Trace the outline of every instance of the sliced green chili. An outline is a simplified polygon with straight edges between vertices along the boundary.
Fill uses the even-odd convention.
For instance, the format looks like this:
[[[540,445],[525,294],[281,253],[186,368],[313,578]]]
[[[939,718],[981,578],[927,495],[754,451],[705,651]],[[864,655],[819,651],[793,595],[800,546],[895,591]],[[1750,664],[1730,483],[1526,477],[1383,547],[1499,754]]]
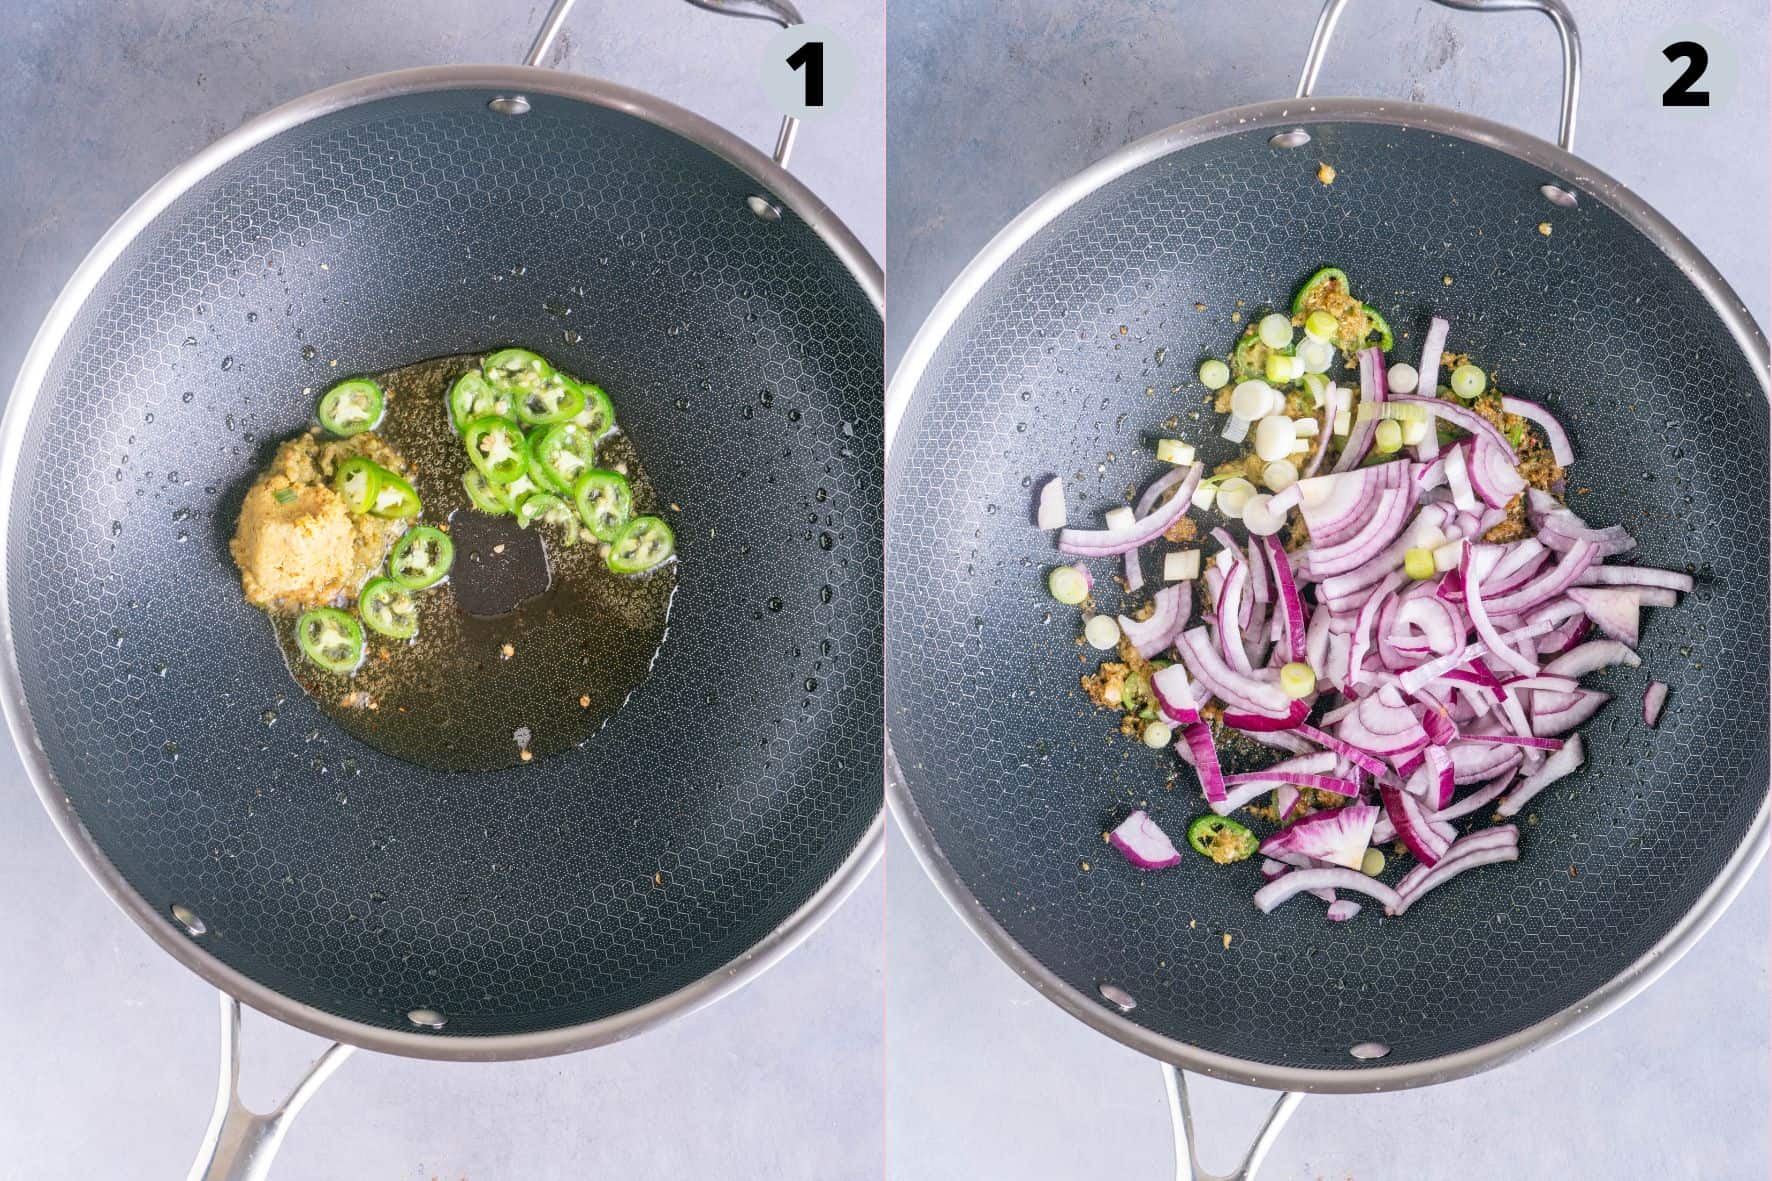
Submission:
[[[1268,347],[1261,341],[1257,332],[1252,330],[1240,339],[1233,353],[1233,368],[1237,377],[1242,380],[1265,377],[1265,366]]]
[[[335,467],[333,487],[352,514],[368,513],[375,504],[376,493],[380,483],[380,473],[385,470],[364,456],[350,456],[340,461]]]
[[[447,573],[452,563],[454,552],[453,541],[436,527],[420,525],[408,530],[395,544],[388,558],[389,576],[402,587],[413,590],[425,589],[439,582]]]
[[[507,490],[512,485],[500,485],[491,481],[477,467],[471,467],[463,472],[462,481],[466,493],[476,509],[491,515],[508,515],[514,510]]]
[[[472,462],[491,482],[507,485],[528,472],[525,442],[521,429],[510,420],[495,416],[485,416],[470,422],[464,436],[465,445]]]
[[[296,637],[299,648],[310,661],[326,671],[348,675],[356,670],[362,659],[364,651],[364,637],[361,625],[354,617],[339,609],[324,607],[305,611],[296,622]]]
[[[632,513],[632,495],[630,483],[618,472],[593,468],[581,474],[573,486],[574,500],[581,519],[592,534],[601,541],[614,542]]]
[[[528,350],[514,348],[497,351],[482,361],[482,370],[489,383],[496,389],[515,400],[532,391],[541,388],[553,372],[551,365],[542,357]]]
[[[1378,347],[1387,352],[1392,348],[1394,341],[1392,330],[1385,318],[1375,309],[1368,305],[1362,305],[1362,309],[1367,317],[1369,324],[1367,335],[1368,340],[1375,332],[1379,338],[1377,342]]]
[[[350,379],[333,386],[320,399],[316,415],[322,427],[336,436],[350,437],[379,425],[385,409],[385,397],[381,388],[375,383],[366,379]]]
[[[520,527],[527,528],[538,521],[560,528],[563,532],[563,543],[568,546],[575,545],[579,539],[580,529],[578,518],[571,505],[559,496],[546,492],[538,492],[528,496],[519,503],[515,514]]]
[[[527,425],[544,425],[569,421],[586,407],[586,394],[576,381],[561,373],[551,372],[534,388],[520,393],[516,398],[515,409],[518,419]]]
[[[413,486],[402,477],[386,468],[378,468],[376,472],[377,484],[370,512],[375,516],[386,519],[398,519],[417,515],[421,510],[420,500]]]
[[[600,439],[615,429],[614,407],[609,397],[598,385],[581,381],[580,386],[586,398],[584,408],[578,412],[572,421],[589,432],[593,440]]]
[[[1187,829],[1187,840],[1194,850],[1220,864],[1228,864],[1245,859],[1255,852],[1259,842],[1246,826],[1233,819],[1211,815],[1203,815],[1192,821]]]
[[[580,474],[595,465],[596,455],[595,436],[575,422],[561,422],[539,428],[528,436],[530,471],[543,484],[563,495],[571,493]]]
[[[1292,305],[1292,312],[1295,316],[1303,313],[1312,295],[1327,283],[1333,281],[1338,283],[1343,293],[1347,293],[1351,290],[1347,275],[1341,269],[1333,267],[1323,267],[1309,277],[1296,293]]]
[[[621,529],[612,543],[606,562],[610,570],[618,574],[637,574],[651,570],[667,560],[674,554],[674,535],[666,522],[656,516],[640,516],[632,519]]]
[[[363,623],[373,631],[387,637],[400,640],[411,639],[418,631],[418,606],[414,593],[387,577],[377,576],[365,583],[359,595],[358,606]]]
[[[450,389],[449,408],[452,422],[458,434],[465,433],[467,425],[476,419],[488,416],[514,417],[513,397],[493,387],[479,370],[475,370],[461,376]]]

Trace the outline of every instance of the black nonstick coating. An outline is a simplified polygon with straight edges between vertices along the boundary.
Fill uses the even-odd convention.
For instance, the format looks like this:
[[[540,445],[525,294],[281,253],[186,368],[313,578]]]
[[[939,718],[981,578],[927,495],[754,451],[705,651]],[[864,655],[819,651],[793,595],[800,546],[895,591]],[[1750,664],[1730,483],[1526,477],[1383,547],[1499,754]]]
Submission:
[[[542,1032],[621,1013],[720,970],[793,914],[855,849],[881,808],[881,317],[841,261],[791,210],[768,222],[746,208],[758,183],[709,151],[631,115],[539,94],[520,119],[489,111],[490,92],[463,90],[394,97],[340,111],[275,136],[206,178],[155,220],[110,270],[65,339],[29,421],[7,524],[10,619],[27,706],[54,777],[101,851],[160,914],[184,905],[208,926],[201,944],[232,968],[294,1000],[363,1024],[405,1030],[415,1007],[446,1015],[445,1036]],[[649,680],[585,748],[492,775],[441,774],[394,760],[339,733],[292,684],[265,618],[244,603],[226,545],[245,485],[276,443],[308,422],[315,392],[344,375],[508,344],[528,345],[608,390],[674,520],[682,563],[668,635]]]
[[[1484,1045],[1555,1015],[1616,976],[1671,930],[1734,852],[1767,793],[1767,404],[1751,364],[1692,282],[1648,239],[1591,194],[1576,210],[1555,209],[1538,192],[1545,173],[1476,142],[1382,124],[1323,122],[1303,151],[1270,149],[1267,130],[1238,132],[1160,157],[1096,191],[1039,231],[987,282],[946,335],[912,396],[888,469],[887,722],[909,793],[965,887],[1028,954],[1092,1000],[1107,981],[1137,1000],[1130,1019],[1167,1038],[1255,1064],[1359,1070],[1350,1048],[1371,1041],[1391,1048],[1374,1066],[1415,1063]],[[1320,265],[1339,264],[1400,333],[1393,356],[1415,362],[1430,312],[1451,320],[1451,348],[1473,354],[1509,392],[1545,400],[1570,428],[1577,454],[1570,501],[1592,522],[1628,526],[1644,563],[1696,572],[1699,587],[1676,608],[1648,612],[1640,668],[1598,678],[1619,697],[1587,727],[1589,766],[1533,803],[1519,863],[1470,872],[1392,922],[1375,907],[1335,927],[1309,899],[1261,917],[1249,900],[1260,879],[1253,862],[1227,870],[1188,853],[1176,869],[1142,876],[1102,843],[1103,829],[1141,805],[1176,837],[1203,808],[1191,772],[1164,788],[1176,758],[1118,737],[1080,693],[1077,614],[1045,596],[1043,571],[1056,560],[1050,537],[1031,527],[1031,478],[1066,477],[1073,520],[1120,502],[1160,471],[1143,436],[1217,437],[1194,373],[1200,357],[1224,354],[1238,329]],[[1660,730],[1641,724],[1640,695],[1650,676],[1674,686]],[[1336,167],[1333,185],[1318,180],[1319,160]]]

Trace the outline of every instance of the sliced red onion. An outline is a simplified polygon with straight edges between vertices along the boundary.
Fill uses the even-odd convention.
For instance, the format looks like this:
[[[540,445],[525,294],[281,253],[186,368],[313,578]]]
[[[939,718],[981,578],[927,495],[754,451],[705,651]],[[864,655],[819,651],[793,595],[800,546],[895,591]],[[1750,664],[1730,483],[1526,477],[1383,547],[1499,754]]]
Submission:
[[[1156,507],[1159,500],[1165,493],[1185,483],[1191,485],[1195,483],[1192,479],[1192,467],[1178,467],[1173,467],[1146,487],[1134,505],[1135,517],[1145,517]],[[1192,492],[1191,486],[1187,493],[1187,498],[1191,501]]]
[[[1395,908],[1387,907],[1386,914],[1394,916],[1401,915],[1424,895],[1457,875],[1485,865],[1519,860],[1519,852],[1516,845],[1503,845],[1476,850],[1460,857],[1447,857],[1416,882],[1414,890],[1402,899],[1401,904]]]
[[[1620,664],[1635,667],[1642,662],[1632,649],[1615,640],[1596,640],[1581,645],[1547,664],[1542,671],[1547,675],[1578,678],[1600,669]]]
[[[1227,706],[1244,712],[1283,717],[1290,712],[1291,701],[1275,682],[1240,673],[1228,666],[1218,654],[1205,627],[1197,627],[1183,631],[1175,645],[1191,676]]]
[[[1309,715],[1310,707],[1306,700],[1293,700],[1284,716],[1272,717],[1264,714],[1225,710],[1223,720],[1226,725],[1239,730],[1254,733],[1294,730]]]
[[[1517,776],[1517,767],[1511,767],[1490,782],[1464,799],[1433,813],[1431,819],[1438,822],[1456,820],[1479,810],[1502,795]],[[1516,765],[1519,758],[1515,755]]]
[[[1589,719],[1612,698],[1608,693],[1584,689],[1569,695],[1535,693],[1531,720],[1533,733],[1540,736],[1549,736],[1569,732]]]
[[[1062,478],[1055,476],[1044,484],[1039,492],[1036,519],[1037,527],[1044,530],[1062,529],[1066,524],[1067,518]]]
[[[1408,549],[1437,545],[1447,524],[1448,513],[1443,505],[1426,505],[1418,512],[1402,534],[1378,557],[1355,570],[1320,580],[1317,590],[1319,601],[1342,602],[1352,600],[1361,592],[1404,564]]]
[[[1388,393],[1385,369],[1381,349],[1372,348],[1361,351],[1359,355],[1360,402],[1381,405],[1387,400]],[[1366,456],[1379,419],[1375,416],[1361,422],[1355,422],[1332,471],[1343,472],[1357,467]]]
[[[1401,897],[1389,886],[1356,870],[1336,867],[1330,868],[1294,870],[1263,886],[1254,896],[1255,906],[1266,914],[1299,893],[1319,889],[1343,889],[1368,895],[1380,901],[1388,910],[1403,905]]]
[[[1241,773],[1225,777],[1227,785],[1264,784],[1270,786],[1279,783],[1311,788],[1350,798],[1359,795],[1359,785],[1351,780],[1323,774],[1295,771],[1276,774],[1271,768],[1263,771]]]
[[[1634,649],[1639,641],[1640,615],[1640,600],[1636,591],[1629,588],[1609,587],[1584,587],[1576,586],[1566,592],[1568,600],[1579,606],[1582,612],[1610,638]]]
[[[1430,866],[1437,863],[1446,851],[1446,842],[1430,828],[1415,797],[1395,787],[1387,785],[1379,788],[1386,815],[1396,829],[1398,836],[1419,862]]]
[[[1436,397],[1403,396],[1391,400],[1401,404],[1411,404],[1424,406],[1433,414],[1474,436],[1487,439],[1500,448],[1502,454],[1511,462],[1515,454],[1504,435],[1485,419],[1473,410]]]
[[[1124,569],[1124,579],[1128,593],[1135,593],[1142,589],[1144,582],[1143,571],[1138,549],[1127,550],[1122,556]]]
[[[1284,863],[1270,858],[1265,858],[1260,867],[1262,875],[1265,881],[1272,881],[1287,872],[1290,867]]]
[[[1334,736],[1308,724],[1302,724],[1295,729],[1302,737],[1333,752],[1370,774],[1383,776],[1387,769],[1382,760]]]
[[[1488,590],[1484,591],[1486,608],[1492,616],[1519,615],[1538,607],[1569,589],[1599,558],[1598,547],[1591,542],[1579,541],[1564,553],[1553,568],[1517,590],[1492,599]]]
[[[1181,860],[1180,854],[1168,836],[1143,810],[1133,812],[1109,834],[1109,842],[1136,868],[1146,871],[1162,869],[1178,864]]]
[[[1227,816],[1275,789],[1273,783],[1247,783],[1228,788],[1222,800],[1208,800],[1208,807],[1216,815]]]
[[[1170,647],[1186,625],[1192,609],[1191,587],[1185,584],[1167,586],[1155,593],[1153,600],[1155,609],[1149,618],[1141,621],[1122,615],[1117,617],[1121,632],[1131,643],[1140,656],[1148,661]]]
[[[1266,544],[1273,571],[1287,639],[1287,649],[1291,662],[1307,662],[1309,653],[1303,606],[1283,543],[1277,535],[1266,538]]]
[[[1349,899],[1338,899],[1326,908],[1326,917],[1333,922],[1344,922],[1356,917],[1362,908],[1360,904]]]
[[[1201,721],[1196,698],[1184,664],[1177,662],[1165,666],[1152,674],[1150,682],[1157,701],[1159,711],[1167,721],[1176,724],[1193,724]]]
[[[1312,456],[1303,473],[1304,479],[1316,476],[1326,455],[1343,393],[1340,387],[1331,381],[1326,389],[1324,400],[1324,418],[1319,430],[1319,435]],[[1295,499],[1302,494],[1297,491],[1298,485],[1294,484],[1287,492],[1293,494]]]
[[[1447,486],[1451,490],[1453,503],[1458,510],[1471,511],[1478,509],[1478,502],[1471,483],[1466,450],[1463,446],[1454,446],[1444,454],[1444,463]]]
[[[1501,403],[1503,411],[1529,420],[1539,427],[1546,436],[1556,464],[1566,468],[1574,464],[1575,458],[1573,450],[1567,435],[1559,422],[1547,409],[1533,402],[1513,396],[1502,396]]]
[[[1548,751],[1560,750],[1565,743],[1561,739],[1511,734],[1479,734],[1474,733],[1465,735],[1466,741],[1504,745]]]
[[[1462,742],[1450,748],[1449,753],[1453,761],[1455,784],[1465,784],[1485,780],[1520,761],[1521,756],[1518,750],[1500,747],[1486,746]]]
[[[1223,800],[1226,794],[1223,774],[1212,737],[1210,724],[1202,722],[1184,724],[1182,741],[1188,749],[1205,798],[1210,802]]]
[[[1578,581],[1583,585],[1609,585],[1664,588],[1681,593],[1689,593],[1695,584],[1692,576],[1683,573],[1644,567],[1614,566],[1595,565],[1589,568]]]
[[[1423,397],[1436,398],[1442,359],[1449,333],[1449,322],[1441,317],[1435,316],[1430,319],[1430,326],[1424,336],[1418,370],[1418,383],[1417,388]]]
[[[1653,728],[1657,726],[1668,696],[1669,685],[1658,681],[1651,681],[1645,691],[1643,702],[1643,715],[1645,723]]]
[[[1503,816],[1513,816],[1529,801],[1547,787],[1578,769],[1586,759],[1580,735],[1574,735],[1564,746],[1549,757],[1539,769],[1522,781],[1500,801],[1496,811]]]
[[[1325,863],[1355,869],[1361,864],[1379,813],[1378,807],[1356,802],[1337,808],[1314,813],[1271,835],[1260,844],[1261,852],[1267,856],[1297,855],[1314,858]]]
[[[1488,547],[1475,547],[1466,541],[1460,563],[1460,574],[1463,587],[1465,608],[1476,631],[1491,653],[1524,675],[1533,675],[1539,671],[1537,665],[1505,642],[1491,620],[1481,597],[1480,580],[1489,568],[1495,551]]]
[[[1497,510],[1502,509],[1527,486],[1515,465],[1516,461],[1512,452],[1499,450],[1485,439],[1476,438],[1463,445],[1469,448],[1467,467],[1473,489],[1484,503]]]
[[[1331,545],[1314,543],[1309,568],[1311,578],[1320,579],[1350,571],[1377,557],[1387,549],[1406,525],[1414,501],[1403,489],[1390,489],[1380,494],[1377,507],[1365,525],[1345,540]]]
[[[1060,533],[1057,546],[1062,552],[1085,557],[1101,557],[1121,554],[1156,539],[1186,513],[1203,469],[1198,462],[1187,468],[1188,474],[1175,495],[1161,506],[1134,521],[1124,529],[1088,530],[1063,529]]]
[[[1218,645],[1228,665],[1237,672],[1246,675],[1252,673],[1252,666],[1247,649],[1242,639],[1240,614],[1249,574],[1246,563],[1237,561],[1226,575],[1215,604]]]
[[[1274,801],[1275,813],[1282,823],[1290,816],[1302,794],[1298,788],[1291,784],[1284,784],[1274,789]]]

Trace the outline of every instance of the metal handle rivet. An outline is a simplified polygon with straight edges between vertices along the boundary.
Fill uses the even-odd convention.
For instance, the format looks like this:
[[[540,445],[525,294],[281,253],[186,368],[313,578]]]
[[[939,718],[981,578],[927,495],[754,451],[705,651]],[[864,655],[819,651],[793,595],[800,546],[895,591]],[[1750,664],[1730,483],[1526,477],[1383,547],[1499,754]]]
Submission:
[[[495,113],[514,116],[526,114],[531,110],[531,103],[522,95],[501,95],[490,100],[487,105]]]
[[[1383,1058],[1391,1052],[1389,1046],[1375,1042],[1367,1042],[1354,1045],[1349,1052],[1355,1058],[1361,1060],[1374,1060]]]
[[[1131,1012],[1136,1008],[1137,1002],[1126,990],[1110,982],[1103,981],[1097,984],[1098,992],[1103,998],[1115,1006],[1122,1012]]]
[[[1268,140],[1271,147],[1285,149],[1291,149],[1303,146],[1311,142],[1311,134],[1303,128],[1294,128],[1289,130],[1276,133]]]
[[[170,912],[174,918],[189,935],[195,937],[204,935],[207,931],[207,925],[201,917],[184,905],[175,903],[170,906]]]
[[[1578,199],[1575,193],[1552,183],[1545,183],[1540,186],[1539,191],[1548,200],[1554,204],[1566,208],[1574,208],[1578,203]]]
[[[410,1023],[418,1027],[436,1030],[442,1029],[446,1024],[447,1019],[442,1013],[431,1009],[416,1009],[408,1012],[407,1017]]]
[[[752,213],[762,220],[771,221],[778,221],[781,217],[781,208],[758,194],[745,197],[746,203]]]

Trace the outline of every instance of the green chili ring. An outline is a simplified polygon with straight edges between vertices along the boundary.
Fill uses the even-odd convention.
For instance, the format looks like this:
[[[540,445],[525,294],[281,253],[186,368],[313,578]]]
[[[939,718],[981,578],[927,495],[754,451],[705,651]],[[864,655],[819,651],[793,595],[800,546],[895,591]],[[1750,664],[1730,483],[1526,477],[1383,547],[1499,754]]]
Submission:
[[[366,379],[349,379],[333,386],[321,397],[317,410],[318,421],[325,430],[340,437],[350,437],[371,429],[379,424],[385,412],[385,396],[383,390],[375,383]]]
[[[545,485],[561,495],[569,495],[582,472],[595,466],[596,445],[594,436],[585,428],[570,420],[545,426],[531,433],[527,439],[530,470]]]
[[[471,467],[463,472],[462,481],[465,492],[476,509],[490,515],[508,515],[514,510],[508,491],[513,485],[502,485],[495,483],[476,467]]]
[[[435,527],[421,525],[411,528],[394,544],[387,563],[389,577],[400,586],[410,590],[423,590],[443,580],[452,565],[455,547],[448,535]]]
[[[421,511],[421,504],[415,489],[407,480],[387,468],[378,466],[376,470],[376,488],[370,508],[371,515],[385,519],[398,519],[415,516]]]
[[[586,407],[586,394],[576,381],[561,373],[552,372],[537,387],[519,394],[514,405],[518,419],[527,425],[536,426],[565,422],[573,418]]]
[[[481,367],[486,379],[494,388],[515,400],[532,390],[539,389],[553,373],[552,367],[544,358],[529,350],[513,348],[497,351],[485,358]]]
[[[375,503],[376,493],[380,485],[380,474],[385,470],[364,456],[350,456],[340,461],[335,467],[332,487],[352,514],[368,513]]]
[[[526,445],[521,429],[511,420],[496,416],[485,416],[471,421],[464,436],[464,442],[471,461],[492,483],[509,484],[528,473],[528,462]]]
[[[353,673],[361,663],[365,646],[362,627],[354,617],[337,608],[323,607],[304,612],[296,622],[296,635],[298,646],[307,659],[326,671],[346,675]]]
[[[618,472],[594,468],[581,474],[574,486],[573,496],[580,517],[589,531],[600,540],[613,543],[630,518],[632,510],[632,491],[628,480]]]
[[[458,434],[464,434],[468,424],[476,419],[488,416],[514,417],[512,397],[491,385],[480,371],[476,370],[465,374],[453,384],[449,393],[448,403],[452,423]]]
[[[597,440],[615,430],[616,425],[613,405],[608,395],[594,383],[580,382],[580,387],[584,393],[586,400],[584,408],[571,420],[589,432],[593,440]]]
[[[1303,314],[1310,296],[1329,281],[1337,281],[1344,293],[1351,292],[1347,275],[1343,270],[1333,267],[1323,267],[1311,275],[1297,291],[1293,300],[1291,310],[1294,316]]]
[[[1388,352],[1394,344],[1394,337],[1391,327],[1382,315],[1369,305],[1362,305],[1362,309],[1369,322],[1367,340],[1375,331],[1379,337],[1377,344],[1381,350]]]
[[[365,583],[358,597],[358,608],[363,624],[380,635],[399,640],[410,639],[417,635],[419,625],[417,601],[413,593],[388,577],[376,576]]]
[[[673,532],[665,521],[655,516],[640,516],[632,519],[621,529],[612,543],[605,562],[612,572],[625,575],[645,573],[670,559],[675,552]]]
[[[1220,864],[1227,864],[1243,860],[1255,852],[1259,843],[1247,827],[1234,819],[1209,814],[1198,817],[1191,822],[1187,830],[1187,840],[1194,850]]]

